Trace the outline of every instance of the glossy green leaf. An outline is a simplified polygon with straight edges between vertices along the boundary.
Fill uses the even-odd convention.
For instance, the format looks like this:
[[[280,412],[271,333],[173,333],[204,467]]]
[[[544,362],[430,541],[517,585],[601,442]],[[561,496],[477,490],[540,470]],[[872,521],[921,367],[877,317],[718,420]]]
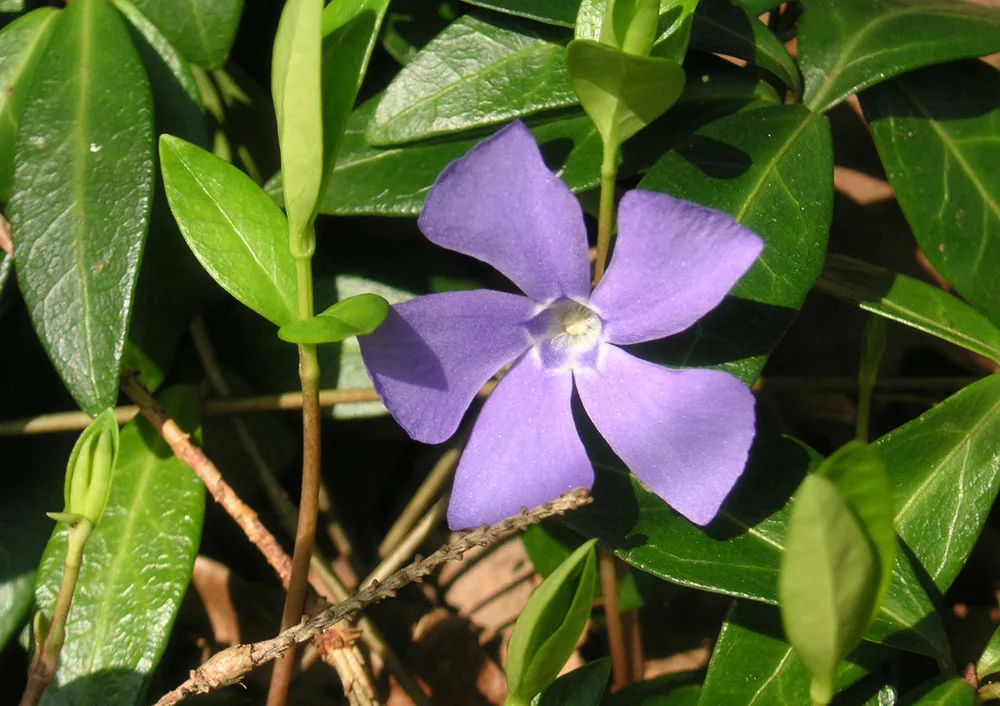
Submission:
[[[5,286],[13,269],[13,257],[6,253],[3,253],[2,257],[0,257],[0,295],[2,295]]]
[[[960,0],[874,0],[867,2],[844,2],[840,0],[810,0],[798,24],[798,56],[805,82],[804,105],[817,112],[824,112],[856,92],[892,77],[927,65],[986,55],[1000,50],[1000,9]]]
[[[943,339],[1000,363],[1000,330],[984,316],[953,295],[934,286],[889,270],[841,256],[830,255],[816,288],[855,304],[865,310],[899,322]]]
[[[762,255],[719,307],[682,334],[647,347],[662,362],[698,367],[720,365],[752,385],[772,348],[778,342],[822,269],[832,208],[832,149],[828,121],[799,106],[785,105],[742,111],[709,124],[665,153],[639,184],[640,188],[660,191],[727,212],[766,241]]]
[[[996,461],[996,440],[1000,431],[1000,376],[990,376],[967,387],[917,418],[874,442],[873,447],[885,461],[896,509],[895,526],[901,542],[919,562],[924,572],[942,594],[951,586],[965,562],[981,530],[1000,487],[1000,465]]]
[[[672,675],[668,674],[657,678],[636,682],[614,693],[607,696],[601,706],[698,706],[701,692],[701,685],[696,683],[683,683],[691,679],[685,675]]]
[[[176,458],[154,428],[140,416],[122,429],[120,454],[105,515],[87,542],[82,567],[67,622],[67,636],[54,684],[47,689],[46,704],[102,703],[112,706],[138,703],[151,673],[164,652],[174,619],[188,586],[200,538],[204,505],[204,486],[189,468]],[[36,599],[40,608],[50,613],[57,594],[66,552],[66,528],[58,526],[46,548],[37,576]],[[161,395],[160,402],[184,430],[197,431],[197,396],[194,388],[174,388]]]
[[[379,103],[365,136],[372,145],[389,145],[506,122],[512,119],[545,110],[573,105],[577,100],[566,72],[561,34],[535,25],[530,28],[518,24],[466,15],[455,21],[429,43],[396,76]]]
[[[481,137],[421,143],[387,148],[370,147],[365,141],[364,130],[377,104],[372,100],[362,105],[349,117],[341,153],[320,205],[320,212],[335,215],[418,215],[425,197],[441,170],[480,141]],[[678,102],[649,130],[642,132],[623,146],[619,176],[631,176],[648,169],[669,146],[701,125],[756,101],[779,101],[770,87],[721,60],[695,61],[688,59],[688,72],[697,79],[688,82]],[[541,145],[549,164],[573,191],[592,189],[599,183],[602,146],[600,137],[590,118],[577,114],[532,126],[532,133]],[[280,179],[273,179],[267,186],[269,193],[280,194]],[[572,144],[569,150],[562,146],[568,141]]]
[[[496,11],[545,23],[570,28],[574,27],[580,0],[463,0],[469,4]]]
[[[5,12],[14,13],[23,11],[24,7],[23,0],[0,0],[0,12]]]
[[[11,22],[0,31],[0,202],[8,202],[14,169],[13,153],[15,137],[20,123],[22,107],[38,61],[51,35],[57,13],[54,8],[39,8]]]
[[[1000,173],[996,168],[1000,154],[1000,71],[982,62],[964,62],[908,74],[863,93],[862,100],[875,142],[899,203],[924,254],[937,271],[954,286],[957,291],[996,325],[1000,325],[1000,278],[996,276],[995,263],[1000,261]]]
[[[661,0],[656,38],[650,55],[683,62],[691,39],[694,15],[700,0]]]
[[[584,665],[558,678],[531,702],[531,706],[599,706],[610,674],[611,663],[608,657]]]
[[[573,86],[584,109],[594,122],[605,143],[619,145],[660,116],[679,99],[684,86],[685,76],[683,68],[673,60],[660,58],[633,56],[613,48],[587,40],[575,39],[566,48],[566,63]]]
[[[743,59],[772,73],[797,95],[802,90],[798,67],[781,42],[766,25],[729,0],[701,0],[694,16],[691,38],[691,48],[718,53]]]
[[[297,306],[295,262],[287,246],[287,229],[284,216],[275,204],[239,169],[198,147],[172,136],[162,136],[160,142],[160,159],[166,193],[171,209],[185,239],[201,264],[220,285],[245,305],[278,326],[284,325],[296,317]]]
[[[834,676],[840,660],[860,642],[878,605],[877,601],[881,576],[879,561],[861,523],[841,494],[836,483],[820,473],[805,477],[794,497],[779,574],[778,593],[783,625],[789,641],[814,678],[810,692],[815,703],[827,704],[835,693]]]
[[[324,158],[323,163],[324,181],[319,194],[325,193],[339,154],[348,120],[355,103],[390,0],[351,0],[347,2],[340,1],[329,4],[323,12],[322,77]]]
[[[361,294],[340,301],[312,318],[292,321],[278,329],[278,337],[287,342],[313,344],[338,343],[349,337],[371,333],[385,318],[389,310],[389,303],[380,296],[372,294]]]
[[[225,62],[235,37],[243,7],[243,0],[171,0],[167,2],[160,0],[132,0],[141,12],[155,24],[172,45],[178,49],[187,60],[206,69],[220,68]]]
[[[323,150],[317,148],[323,144],[323,104],[321,68],[322,46],[321,23],[324,0],[288,0],[284,7],[275,38],[272,62],[271,88],[277,122],[286,209],[292,254],[297,258],[310,257],[315,249],[315,237],[311,224],[323,181],[324,167]]]
[[[682,62],[685,56],[691,36],[693,15],[699,0],[660,0],[652,50],[635,52],[641,55],[650,55]],[[608,20],[606,16],[607,0],[584,0],[579,4],[574,29],[574,38],[602,43],[612,47],[622,49],[624,36],[628,17],[615,12],[611,19],[612,25],[608,27]],[[624,9],[627,13],[635,5],[634,1],[615,6],[615,10]]]
[[[976,673],[979,680],[982,681],[987,677],[1000,671],[1000,627],[993,634],[976,663]]]
[[[977,702],[976,693],[972,686],[962,679],[957,677],[935,677],[919,687],[911,693],[906,694],[900,702],[900,706],[974,706]]]
[[[144,240],[149,224],[153,185],[153,118],[150,92],[143,67],[121,17],[107,0],[76,0],[56,17],[54,32],[37,65],[37,76],[28,93],[15,146],[15,173],[9,211],[19,283],[37,333],[64,382],[82,409],[94,414],[116,402],[118,374]]]
[[[590,616],[597,572],[595,546],[597,540],[591,540],[580,547],[554,572],[535,589],[519,616],[508,645],[506,670],[508,691],[507,706],[526,706],[538,694],[554,681],[574,650]]]
[[[810,673],[784,638],[779,612],[776,607],[737,599],[730,609],[715,645],[698,706],[717,706],[721,704],[739,704],[749,706],[801,706],[810,702]],[[889,656],[890,650],[868,643],[863,643],[838,664],[835,677],[835,688],[840,690],[855,682]]]
[[[833,482],[843,500],[857,519],[874,552],[879,568],[879,585],[875,602],[876,607],[881,605],[889,585],[898,549],[894,528],[894,511],[883,459],[866,444],[855,441],[841,447],[823,462],[816,472]]]
[[[603,545],[637,568],[674,583],[768,603],[777,603],[778,570],[789,511],[789,498],[809,468],[820,462],[790,438],[780,437],[761,427],[744,476],[707,530],[691,524],[645,488],[617,462],[592,453],[598,470],[593,504],[574,512],[562,521],[585,536],[598,537]],[[888,595],[867,639],[938,657],[948,653],[947,638],[932,603],[906,556],[901,553],[896,559]],[[779,478],[774,475],[775,468],[783,469]]]

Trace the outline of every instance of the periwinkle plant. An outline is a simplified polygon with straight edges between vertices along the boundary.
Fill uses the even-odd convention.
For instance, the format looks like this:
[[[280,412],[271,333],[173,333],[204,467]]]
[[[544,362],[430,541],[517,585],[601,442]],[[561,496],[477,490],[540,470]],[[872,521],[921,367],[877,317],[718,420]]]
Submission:
[[[208,453],[240,446],[295,493],[301,486],[287,459],[304,460],[296,559],[283,622],[297,624],[304,595],[320,481],[342,508],[356,571],[406,552],[384,539],[400,535],[441,525],[441,471],[461,451],[446,519],[455,528],[489,522],[580,485],[591,487],[591,504],[523,537],[542,582],[520,616],[506,656],[509,704],[601,704],[612,671],[618,703],[768,704],[970,703],[1000,696],[1000,633],[983,649],[944,627],[948,601],[989,594],[994,576],[973,550],[1000,490],[1000,375],[1000,302],[999,69],[977,58],[1000,51],[1000,9],[962,0],[537,0],[300,0],[243,7],[241,0],[76,0],[58,4],[0,0],[0,414],[0,460],[0,646],[6,660],[33,614],[40,659],[29,702],[147,704],[150,688],[200,666],[181,647],[190,628],[181,609],[198,552],[212,554],[221,528],[204,526],[204,487],[146,421],[128,421],[116,446],[107,408],[120,403],[121,369],[157,392],[179,435],[199,441],[206,378],[256,398],[207,402],[203,412],[303,403],[303,452],[287,452],[289,416],[274,412],[232,444],[227,419],[203,424]],[[678,626],[659,618],[665,580],[671,606],[686,613],[694,589],[734,598],[722,626],[698,611],[699,638],[714,645],[710,662],[684,679],[628,681],[643,672],[616,610],[644,603],[635,622],[650,648]],[[105,430],[82,445],[62,486],[69,447],[28,433],[85,426],[65,408],[70,400]],[[379,640],[365,624],[365,649],[396,649],[384,661],[419,702],[403,643]],[[852,201],[851,181],[834,181],[835,162],[889,183]],[[610,653],[556,679],[582,632],[597,624],[585,654]],[[249,477],[245,499],[286,512],[275,484]],[[345,682],[380,696],[355,645]],[[440,450],[415,445],[450,442],[422,490],[421,464]],[[287,658],[269,700],[278,706],[295,663]],[[220,453],[214,460],[227,478],[249,465]],[[494,388],[475,417],[467,412],[485,384]],[[232,572],[252,563],[225,545]],[[58,530],[45,518],[64,490]],[[978,661],[961,680],[954,654]],[[386,635],[408,635],[411,625],[384,625]],[[262,690],[248,680],[249,700],[264,702]],[[0,679],[20,689],[23,669]],[[861,114],[840,106],[856,95]]]

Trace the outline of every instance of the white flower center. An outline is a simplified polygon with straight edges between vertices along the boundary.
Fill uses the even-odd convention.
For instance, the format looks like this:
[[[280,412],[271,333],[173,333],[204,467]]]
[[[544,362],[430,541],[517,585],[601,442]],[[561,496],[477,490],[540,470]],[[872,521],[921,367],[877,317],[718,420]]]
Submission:
[[[586,305],[572,300],[565,299],[555,302],[539,313],[529,326],[534,344],[545,367],[551,369],[571,369],[582,365],[589,366],[594,364],[603,326],[602,322],[595,312]]]

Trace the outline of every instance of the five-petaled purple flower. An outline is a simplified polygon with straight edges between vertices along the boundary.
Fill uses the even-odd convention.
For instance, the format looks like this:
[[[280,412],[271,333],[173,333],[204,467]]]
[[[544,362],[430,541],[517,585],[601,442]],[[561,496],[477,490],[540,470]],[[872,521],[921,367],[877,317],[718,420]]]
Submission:
[[[457,469],[447,519],[454,530],[493,522],[581,486],[591,487],[595,475],[570,413],[574,383],[585,410],[608,444],[640,481],[693,523],[708,524],[744,469],[754,433],[754,397],[748,388],[732,375],[714,370],[672,370],[638,359],[619,347],[665,337],[685,330],[717,305],[762,252],[762,240],[721,212],[657,193],[634,190],[622,196],[618,213],[619,234],[608,272],[591,294],[585,224],[577,198],[546,167],[530,132],[516,121],[447,166],[428,195],[418,224],[433,243],[487,262],[513,281],[527,296],[488,290],[450,292],[419,297],[394,306],[378,330],[359,339],[366,368],[386,407],[412,438],[427,443],[441,443],[454,433],[477,391],[504,366],[514,363],[484,404]]]

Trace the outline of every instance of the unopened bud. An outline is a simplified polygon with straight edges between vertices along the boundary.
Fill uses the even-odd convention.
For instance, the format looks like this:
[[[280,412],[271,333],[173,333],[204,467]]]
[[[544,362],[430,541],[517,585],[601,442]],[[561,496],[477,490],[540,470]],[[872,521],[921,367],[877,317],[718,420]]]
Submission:
[[[70,456],[64,488],[65,508],[62,513],[50,513],[51,518],[72,524],[81,520],[86,520],[95,527],[105,509],[110,492],[112,474],[117,459],[119,447],[119,432],[117,422],[111,409],[107,409],[95,418],[80,436]]]

